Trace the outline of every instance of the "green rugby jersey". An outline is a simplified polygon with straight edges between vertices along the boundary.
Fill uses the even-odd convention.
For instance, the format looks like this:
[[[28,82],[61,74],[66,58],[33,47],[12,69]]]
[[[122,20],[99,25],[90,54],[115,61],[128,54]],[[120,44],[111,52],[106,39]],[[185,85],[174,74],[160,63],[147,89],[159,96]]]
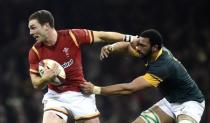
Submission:
[[[147,70],[146,74],[144,76],[145,79],[150,83],[156,87],[158,87],[161,92],[166,99],[170,102],[172,103],[176,102],[181,103],[187,101],[196,101],[201,102],[205,99],[202,93],[195,82],[188,73],[183,65],[175,58],[174,57],[169,50],[164,47],[160,50],[158,58],[153,62],[149,63],[148,64],[146,70]]]

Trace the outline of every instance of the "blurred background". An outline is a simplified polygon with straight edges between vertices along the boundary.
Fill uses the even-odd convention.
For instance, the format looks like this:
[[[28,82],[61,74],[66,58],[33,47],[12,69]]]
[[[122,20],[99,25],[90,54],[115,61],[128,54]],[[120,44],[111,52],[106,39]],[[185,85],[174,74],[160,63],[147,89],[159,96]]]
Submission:
[[[201,123],[210,123],[210,107],[208,102],[210,95],[209,87],[210,79],[209,80],[210,60],[209,56],[210,50],[210,2],[206,0],[119,0],[5,0],[7,1],[0,0],[0,61],[0,123],[41,123],[42,115],[42,108],[41,100],[43,95],[46,90],[34,90],[29,78],[27,57],[29,50],[35,41],[29,35],[29,31],[27,26],[28,22],[28,16],[36,10],[45,9],[50,11],[54,14],[56,29],[79,28],[85,28],[95,30],[116,31],[135,35],[146,29],[154,28],[160,31],[164,38],[165,44],[172,52],[186,67],[188,71],[197,82],[198,85],[203,92],[206,98],[206,109],[201,121]],[[107,85],[115,83],[128,82],[134,78],[144,73],[144,65],[139,59],[135,59],[128,56],[120,55],[113,55],[103,61],[99,60],[100,49],[104,44],[93,44],[92,46],[82,46],[83,54],[84,73],[87,80],[100,85]],[[148,89],[128,96],[112,96],[108,97],[102,96],[97,96],[97,102],[98,108],[101,112],[101,123],[128,123],[134,120],[144,110],[149,107],[162,97],[156,89]]]

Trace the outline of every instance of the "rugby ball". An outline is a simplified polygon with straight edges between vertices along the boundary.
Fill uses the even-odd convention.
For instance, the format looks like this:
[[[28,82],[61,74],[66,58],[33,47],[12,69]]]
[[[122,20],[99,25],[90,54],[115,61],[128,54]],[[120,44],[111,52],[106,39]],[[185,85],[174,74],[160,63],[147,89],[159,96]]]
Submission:
[[[38,70],[40,75],[40,76],[44,76],[43,75],[45,71],[44,67],[46,66],[46,67],[50,69],[51,67],[52,69],[53,65],[57,65],[59,70],[60,70],[60,71],[57,77],[53,80],[52,84],[58,85],[62,84],[62,78],[64,80],[66,77],[65,71],[63,67],[56,61],[51,59],[45,59],[39,62]]]

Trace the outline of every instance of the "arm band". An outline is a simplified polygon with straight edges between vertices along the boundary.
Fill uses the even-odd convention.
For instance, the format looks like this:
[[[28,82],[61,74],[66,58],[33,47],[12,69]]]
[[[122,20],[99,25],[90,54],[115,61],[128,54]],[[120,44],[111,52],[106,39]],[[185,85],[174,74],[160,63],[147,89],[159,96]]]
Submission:
[[[123,41],[128,42],[132,42],[134,39],[135,38],[131,35],[124,35]]]

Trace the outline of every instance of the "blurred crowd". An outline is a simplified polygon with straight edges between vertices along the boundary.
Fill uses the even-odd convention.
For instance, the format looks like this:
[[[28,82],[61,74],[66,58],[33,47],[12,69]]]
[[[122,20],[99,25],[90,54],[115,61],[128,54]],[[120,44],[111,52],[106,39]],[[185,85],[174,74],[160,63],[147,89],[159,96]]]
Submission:
[[[196,81],[206,98],[206,109],[201,121],[201,123],[210,123],[210,107],[209,103],[210,91],[209,79],[210,65],[210,59],[209,55],[210,51],[210,11],[209,6],[210,2],[207,0],[174,0],[170,1],[164,0],[99,0],[86,1],[78,0],[8,0],[4,1],[0,1],[0,28],[0,81],[0,123],[41,123],[42,115],[42,106],[41,102],[43,94],[46,90],[37,90],[33,89],[29,76],[27,59],[29,50],[35,41],[30,37],[28,27],[28,16],[34,11],[42,9],[46,9],[52,12],[55,18],[55,25],[57,29],[72,28],[85,28],[95,30],[117,31],[123,33],[136,35],[145,29],[154,28],[158,30],[162,33],[164,39],[164,43],[180,61],[184,64],[188,71]],[[107,85],[115,83],[129,82],[134,78],[144,73],[144,63],[138,59],[123,55],[111,55],[109,58],[102,61],[99,60],[100,49],[104,44],[94,44],[90,46],[82,46],[83,55],[84,72],[86,79],[98,85]],[[129,96],[112,96],[108,97],[102,96],[97,96],[97,104],[101,114],[101,123],[129,123],[141,114],[140,112],[149,107],[155,102],[162,98],[157,89],[148,89]]]

